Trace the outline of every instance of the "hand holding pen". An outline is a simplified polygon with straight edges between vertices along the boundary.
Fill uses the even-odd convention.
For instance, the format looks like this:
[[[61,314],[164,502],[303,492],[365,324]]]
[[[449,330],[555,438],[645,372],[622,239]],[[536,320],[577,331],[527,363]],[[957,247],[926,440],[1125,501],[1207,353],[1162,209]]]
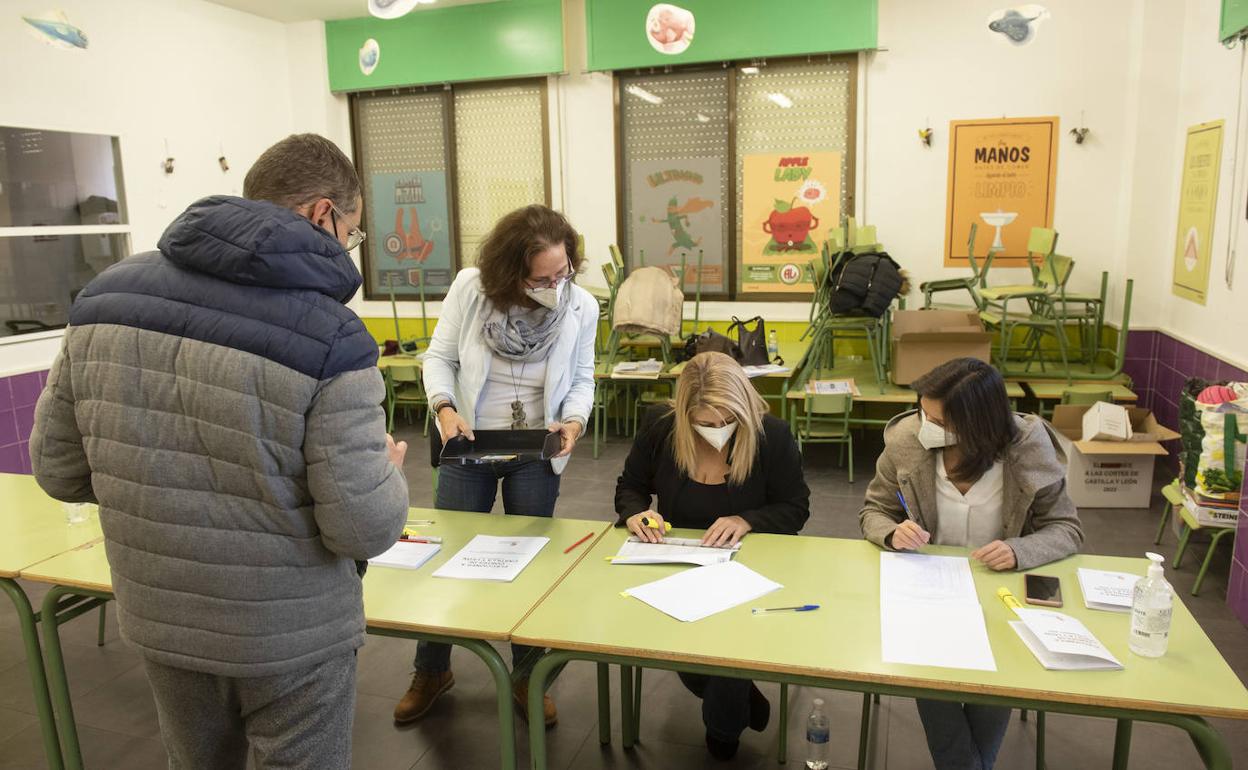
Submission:
[[[902,493],[898,489],[897,497],[907,518],[891,533],[889,543],[890,547],[896,550],[916,550],[929,542],[931,536],[915,520]]]

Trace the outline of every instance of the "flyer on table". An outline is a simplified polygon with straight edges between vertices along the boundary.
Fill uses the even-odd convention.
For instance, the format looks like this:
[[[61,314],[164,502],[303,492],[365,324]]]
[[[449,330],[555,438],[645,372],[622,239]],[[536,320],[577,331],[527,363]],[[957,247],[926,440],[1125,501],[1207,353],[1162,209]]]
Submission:
[[[842,155],[838,152],[756,154],[744,156],[741,231],[742,269],[740,279],[742,293],[809,293],[813,289],[805,270],[810,261],[818,257],[829,228],[840,227],[840,187]]]

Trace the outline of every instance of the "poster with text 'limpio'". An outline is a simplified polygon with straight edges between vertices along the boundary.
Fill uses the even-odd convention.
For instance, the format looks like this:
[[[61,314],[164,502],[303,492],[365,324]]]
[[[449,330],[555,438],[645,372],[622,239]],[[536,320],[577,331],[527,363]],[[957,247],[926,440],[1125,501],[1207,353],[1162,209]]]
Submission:
[[[842,155],[838,152],[811,152],[807,153],[777,153],[746,155],[743,160],[742,218],[740,223],[742,258],[741,289],[743,293],[800,293],[813,291],[805,267],[819,255],[828,230],[840,226],[840,188]]]

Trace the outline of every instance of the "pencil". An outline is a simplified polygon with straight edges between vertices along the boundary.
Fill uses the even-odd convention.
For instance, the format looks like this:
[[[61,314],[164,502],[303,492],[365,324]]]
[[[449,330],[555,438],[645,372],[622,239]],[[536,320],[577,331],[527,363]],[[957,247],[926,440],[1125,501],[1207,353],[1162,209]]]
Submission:
[[[566,554],[568,553],[592,537],[594,533],[590,532],[580,539],[571,545],[566,548],[563,553]]]

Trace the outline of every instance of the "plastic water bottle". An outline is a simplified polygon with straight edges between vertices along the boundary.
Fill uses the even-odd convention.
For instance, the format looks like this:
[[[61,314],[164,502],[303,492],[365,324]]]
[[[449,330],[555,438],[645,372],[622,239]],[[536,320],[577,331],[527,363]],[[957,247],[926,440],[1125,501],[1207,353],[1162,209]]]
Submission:
[[[768,332],[767,345],[768,357],[773,360],[779,355],[778,339],[776,330],[773,329]]]
[[[1164,557],[1155,553],[1149,552],[1145,555],[1151,560],[1146,577],[1136,582],[1133,595],[1131,624],[1129,638],[1129,649],[1135,654],[1148,657],[1159,657],[1165,654],[1168,644],[1168,637],[1172,618],[1173,588],[1164,578],[1162,564]]]
[[[823,710],[824,701],[816,697],[813,701],[813,707],[807,721],[806,734],[806,740],[807,746],[805,768],[809,770],[826,770],[829,766],[829,721]]]

